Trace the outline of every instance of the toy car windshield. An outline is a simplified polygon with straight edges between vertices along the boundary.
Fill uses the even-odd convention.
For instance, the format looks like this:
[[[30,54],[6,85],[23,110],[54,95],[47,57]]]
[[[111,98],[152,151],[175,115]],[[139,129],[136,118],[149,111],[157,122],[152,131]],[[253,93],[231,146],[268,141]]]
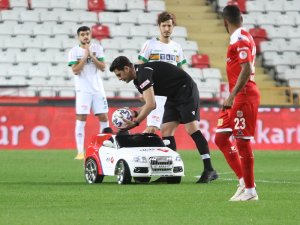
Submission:
[[[116,138],[117,141],[120,147],[120,148],[125,147],[165,147],[164,143],[163,142],[160,137],[154,134],[135,134],[131,135],[117,135]]]

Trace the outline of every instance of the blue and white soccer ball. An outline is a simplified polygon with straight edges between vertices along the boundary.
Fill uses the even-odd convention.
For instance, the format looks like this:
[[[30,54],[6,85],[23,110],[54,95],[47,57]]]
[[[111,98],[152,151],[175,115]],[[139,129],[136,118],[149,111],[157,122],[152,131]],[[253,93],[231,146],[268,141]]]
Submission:
[[[126,125],[126,121],[125,123],[124,119],[132,121],[133,120],[133,116],[130,110],[126,108],[121,108],[116,110],[115,110],[113,114],[112,115],[112,123],[116,128],[121,129],[125,127]]]

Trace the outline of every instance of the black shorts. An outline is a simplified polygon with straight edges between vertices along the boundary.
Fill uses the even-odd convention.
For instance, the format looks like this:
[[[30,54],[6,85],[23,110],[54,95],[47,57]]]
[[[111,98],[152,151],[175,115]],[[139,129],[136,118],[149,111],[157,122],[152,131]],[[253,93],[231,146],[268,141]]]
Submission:
[[[165,105],[165,110],[162,123],[164,123],[176,121],[180,123],[184,124],[197,120],[198,122],[200,114],[199,109],[200,105],[199,92],[196,84],[194,83],[190,85],[189,86],[185,85],[182,86],[174,97],[168,97],[166,102]]]

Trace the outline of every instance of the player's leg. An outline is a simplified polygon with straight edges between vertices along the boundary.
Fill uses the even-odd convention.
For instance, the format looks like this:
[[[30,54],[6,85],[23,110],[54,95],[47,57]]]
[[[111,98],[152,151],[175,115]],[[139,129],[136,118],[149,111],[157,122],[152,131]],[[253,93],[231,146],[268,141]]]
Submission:
[[[241,166],[244,179],[245,183],[245,191],[239,196],[234,199],[230,199],[233,201],[237,201],[258,200],[258,196],[256,192],[254,178],[254,157],[250,141],[253,137],[255,132],[256,120],[257,116],[258,104],[257,102],[248,102],[242,104],[233,106],[234,123],[233,135],[235,136],[236,140],[237,147],[241,158]]]
[[[155,133],[161,128],[162,120],[164,112],[164,106],[166,101],[166,97],[164,96],[155,96],[156,106],[156,108],[150,112],[150,113],[147,117],[147,126],[145,130],[144,129],[144,133]]]
[[[232,128],[230,116],[230,110],[225,110],[227,111],[221,111],[219,116],[218,121],[215,139],[215,143],[221,151],[223,154],[228,164],[234,172],[239,180],[239,188],[238,186],[239,193],[238,192],[235,194],[239,194],[244,189],[244,182],[240,159],[239,156],[238,151],[235,146],[231,141],[230,138],[232,134]]]
[[[174,104],[179,115],[179,119],[177,120],[184,124],[187,132],[192,138],[196,145],[202,160],[204,166],[204,170],[200,178],[196,183],[207,183],[218,178],[218,176],[216,172],[213,168],[211,161],[210,153],[207,141],[201,132],[199,126],[200,111],[199,110],[200,105],[199,94],[196,84],[191,87],[184,86],[181,92],[179,97]]]
[[[77,151],[77,156],[74,158],[80,160],[84,158],[84,146],[85,132],[85,128],[87,116],[90,112],[91,102],[92,98],[91,95],[90,95],[83,93],[77,92],[76,95],[76,117],[75,132],[75,136]]]
[[[112,131],[110,127],[109,128],[108,109],[108,105],[107,100],[104,94],[102,93],[98,93],[93,95],[92,105],[92,109],[96,117],[97,116],[99,120],[99,132],[102,133],[111,133]]]
[[[205,138],[201,132],[199,128],[199,122],[195,120],[193,121],[185,124],[185,127],[187,132],[191,137],[195,143],[196,145],[202,160],[203,161],[204,169],[200,178],[197,182],[198,183],[208,183],[218,178],[218,176],[212,165],[211,160],[210,153],[207,140]]]
[[[177,150],[176,142],[174,137],[175,131],[179,124],[178,122],[174,121],[171,122],[163,123],[161,127],[161,131],[162,139],[164,140],[168,140],[170,143],[166,146],[168,147],[175,151]]]

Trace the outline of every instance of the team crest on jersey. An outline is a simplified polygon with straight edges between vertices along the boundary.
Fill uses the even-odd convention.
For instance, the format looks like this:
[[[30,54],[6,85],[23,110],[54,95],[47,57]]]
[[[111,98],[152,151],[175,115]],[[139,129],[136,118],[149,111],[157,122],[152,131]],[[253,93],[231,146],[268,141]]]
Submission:
[[[241,51],[239,54],[240,59],[246,59],[248,56],[247,52],[245,51]]]
[[[237,111],[236,113],[237,117],[241,118],[242,116],[243,118],[243,112],[241,111]]]
[[[223,119],[218,119],[217,127],[218,126],[222,126],[223,124]]]
[[[151,80],[146,79],[148,80],[145,80],[142,84],[141,83],[139,87],[142,89],[151,82],[149,81]]]
[[[243,134],[242,130],[238,130],[237,133],[237,135],[243,135]]]

